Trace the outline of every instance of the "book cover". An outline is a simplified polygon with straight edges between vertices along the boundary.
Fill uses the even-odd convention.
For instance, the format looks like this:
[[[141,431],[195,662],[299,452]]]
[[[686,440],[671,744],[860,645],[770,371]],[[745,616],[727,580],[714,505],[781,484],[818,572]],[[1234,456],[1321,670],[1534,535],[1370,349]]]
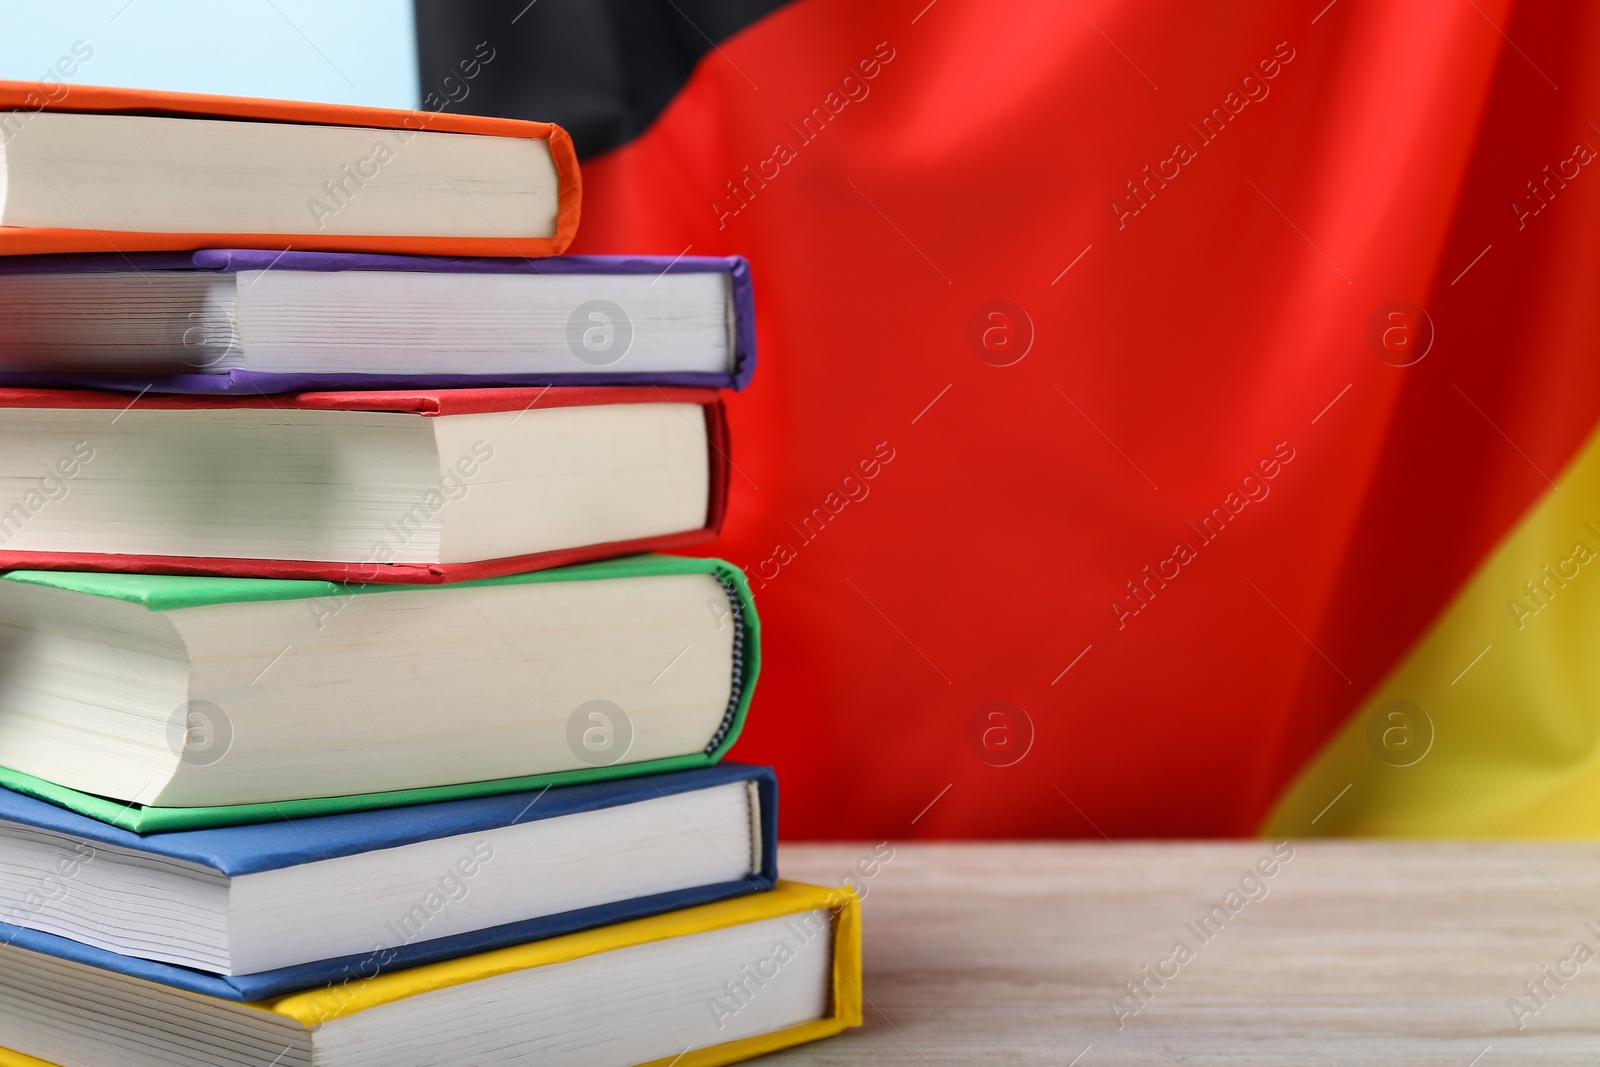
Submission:
[[[559,203],[555,236],[547,238],[484,238],[374,235],[358,237],[327,234],[163,233],[0,226],[0,255],[88,252],[128,252],[234,247],[470,256],[536,257],[560,254],[572,241],[580,219],[581,185],[576,153],[567,133],[554,124],[459,114],[81,85],[63,96],[56,87],[34,82],[0,81],[0,111],[34,112],[49,111],[223,119],[540,139],[547,141],[557,170]]]
[[[696,403],[705,408],[710,472],[707,515],[703,527],[659,536],[572,547],[497,559],[457,563],[360,562],[121,554],[0,549],[0,570],[26,568],[43,570],[156,573],[385,584],[438,584],[468,581],[654,551],[681,549],[711,541],[720,531],[726,510],[730,463],[726,414],[719,395],[713,390],[651,387],[590,387],[311,392],[280,396],[218,397],[150,394],[134,397],[103,391],[56,389],[0,388],[0,407],[126,410],[136,404],[143,410],[194,410],[206,408],[398,412],[427,417],[591,405],[662,403]]]
[[[135,833],[156,833],[278,821],[487,796],[710,766],[719,762],[741,732],[760,669],[760,623],[744,573],[732,564],[708,558],[645,555],[479,580],[466,587],[592,580],[675,574],[713,574],[740,604],[735,693],[719,730],[703,751],[663,759],[583,768],[522,777],[375,793],[263,803],[184,808],[132,805],[65,787],[0,766],[0,785]],[[138,603],[153,611],[248,600],[310,599],[338,595],[381,595],[387,586],[340,585],[318,581],[284,581],[196,577],[152,580],[149,575],[61,571],[17,571],[0,578]]]
[[[273,252],[253,249],[213,248],[187,252],[23,256],[0,258],[0,274],[62,273],[191,270],[219,273],[265,270],[321,272],[348,271],[395,271],[463,274],[652,275],[691,273],[725,273],[730,280],[734,312],[734,366],[728,374],[682,371],[667,373],[580,373],[500,375],[437,374],[423,375],[277,373],[244,369],[167,376],[20,372],[0,373],[0,384],[135,392],[213,394],[246,397],[256,394],[361,389],[384,390],[471,388],[489,386],[651,386],[744,389],[749,383],[757,365],[753,296],[748,262],[739,256],[562,256],[535,260],[482,257],[405,256],[305,251]]]
[[[760,870],[745,877],[541,917],[457,935],[406,943],[400,936],[367,952],[246,975],[221,975],[125,955],[49,933],[0,922],[0,941],[195,992],[230,1000],[251,1001],[346,981],[351,977],[387,973],[771,889],[777,877],[776,842],[777,781],[771,768],[729,763],[700,769],[496,796],[242,826],[141,836],[12,791],[0,790],[0,819],[93,842],[192,862],[230,876],[248,874],[594,810],[650,800],[741,781],[755,783],[760,796]]]
[[[602,953],[786,916],[829,911],[833,927],[833,953],[828,975],[831,992],[826,1016],[772,1032],[685,1051],[677,1056],[637,1067],[716,1067],[833,1035],[862,1022],[860,900],[849,888],[825,888],[780,880],[770,891],[431,964],[251,1002],[245,1009],[270,1013],[307,1029],[370,1009],[404,1002],[407,998],[538,967],[556,965]],[[44,1061],[0,1048],[0,1067],[38,1067]]]

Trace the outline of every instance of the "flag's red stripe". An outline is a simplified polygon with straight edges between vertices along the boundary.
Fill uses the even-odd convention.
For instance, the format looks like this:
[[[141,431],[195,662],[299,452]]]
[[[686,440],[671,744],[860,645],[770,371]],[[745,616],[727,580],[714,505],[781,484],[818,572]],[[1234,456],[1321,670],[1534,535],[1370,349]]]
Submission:
[[[1188,5],[1034,1],[921,5],[812,0],[789,7],[722,44],[643,138],[587,165],[583,251],[746,253],[754,262],[762,362],[754,387],[731,404],[735,465],[729,527],[715,551],[749,567],[768,628],[764,678],[739,756],[776,762],[784,778],[786,836],[1249,833],[1285,782],[1394,662],[1570,456],[1600,412],[1595,234],[1600,170],[1584,166],[1520,232],[1510,203],[1581,140],[1600,146],[1579,102],[1595,99],[1595,17],[1494,3],[1344,1],[1250,13]],[[1410,369],[1379,362],[1364,337],[1373,310],[1402,297],[1428,306],[1438,332],[1432,352]],[[1026,308],[1036,337],[1014,366],[984,363],[968,344],[974,312],[997,299]],[[1032,750],[1012,767],[986,764],[972,718],[994,699],[1024,706],[1035,728]],[[1147,567],[1178,572],[1122,630],[1110,604]],[[1255,494],[1213,544],[1188,524]],[[1213,142],[1196,130],[1216,108],[1228,122]],[[837,106],[813,140],[802,119]],[[1165,564],[1184,541],[1196,558]]]

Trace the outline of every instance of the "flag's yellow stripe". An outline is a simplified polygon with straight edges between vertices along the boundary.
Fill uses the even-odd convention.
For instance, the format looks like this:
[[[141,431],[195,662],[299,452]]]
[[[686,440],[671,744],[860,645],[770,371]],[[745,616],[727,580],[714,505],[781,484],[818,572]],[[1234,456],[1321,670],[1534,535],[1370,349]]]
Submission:
[[[1283,795],[1263,828],[1268,835],[1350,834],[1484,837],[1600,836],[1600,433],[1596,433],[1540,500],[1500,544],[1405,658]],[[1433,726],[1432,745],[1423,756],[1415,746],[1424,739],[1416,716],[1392,701],[1408,701],[1424,709]],[[1382,613],[1387,599],[1405,597],[1405,589],[1373,591],[1371,612]]]

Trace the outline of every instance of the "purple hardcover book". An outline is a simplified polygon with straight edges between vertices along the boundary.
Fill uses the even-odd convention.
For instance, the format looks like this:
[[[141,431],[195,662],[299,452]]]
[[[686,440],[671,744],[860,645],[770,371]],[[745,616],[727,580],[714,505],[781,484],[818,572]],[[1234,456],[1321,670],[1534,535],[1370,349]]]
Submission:
[[[0,385],[235,395],[376,389],[620,385],[744,388],[755,369],[755,338],[749,265],[742,257],[569,256],[535,259],[425,257],[323,252],[208,249],[194,252],[0,257]]]

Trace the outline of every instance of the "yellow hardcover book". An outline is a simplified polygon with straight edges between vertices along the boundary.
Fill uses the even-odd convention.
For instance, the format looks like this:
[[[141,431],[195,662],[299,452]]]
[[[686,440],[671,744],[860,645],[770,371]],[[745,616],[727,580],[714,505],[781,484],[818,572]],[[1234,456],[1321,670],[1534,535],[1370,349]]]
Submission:
[[[860,902],[849,888],[832,889],[781,881],[769,892],[391,973],[355,974],[346,982],[251,1004],[227,1002],[12,946],[0,944],[0,1031],[16,1051],[0,1049],[0,1067],[204,1067],[221,1061],[245,1067],[459,1067],[517,1067],[532,1062],[590,1067],[714,1067],[834,1034],[861,1023]]]

